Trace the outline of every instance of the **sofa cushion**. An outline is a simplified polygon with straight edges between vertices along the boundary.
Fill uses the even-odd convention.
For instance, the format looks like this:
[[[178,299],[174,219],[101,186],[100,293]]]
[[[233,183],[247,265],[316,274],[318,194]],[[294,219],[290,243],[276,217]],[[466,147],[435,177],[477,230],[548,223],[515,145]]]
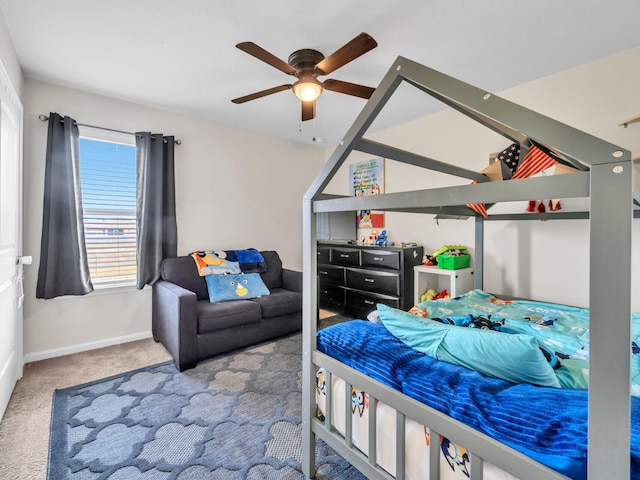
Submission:
[[[245,300],[236,300],[224,302],[212,303],[207,300],[197,301],[198,321],[198,333],[201,334],[212,332],[218,330],[240,326],[259,322],[261,318],[261,313],[260,306],[251,301]],[[241,336],[241,331],[237,333]]]
[[[302,311],[302,293],[289,291],[279,288],[276,289],[272,289],[270,295],[250,300],[252,302],[259,304],[264,319],[282,316]]]
[[[198,271],[196,264],[191,256],[184,256],[164,259],[161,265],[161,275],[163,279],[174,283],[182,287],[195,293],[198,300],[209,300],[207,285],[204,277],[200,277]]]
[[[277,252],[275,251],[265,251],[261,252],[267,267],[267,271],[260,274],[266,286],[270,291],[277,288],[282,288],[282,262]]]

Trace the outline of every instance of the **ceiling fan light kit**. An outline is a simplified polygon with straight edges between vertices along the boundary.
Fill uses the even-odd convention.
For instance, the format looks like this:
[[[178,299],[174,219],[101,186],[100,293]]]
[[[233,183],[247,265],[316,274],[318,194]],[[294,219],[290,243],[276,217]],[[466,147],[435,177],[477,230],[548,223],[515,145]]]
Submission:
[[[305,101],[315,101],[319,97],[323,90],[322,84],[313,78],[307,78],[309,79],[300,80],[293,85],[293,92],[300,100]]]
[[[287,63],[252,42],[241,42],[236,47],[281,71],[298,79],[295,83],[283,85],[233,99],[233,103],[240,104],[291,88],[296,96],[301,100],[302,112],[302,122],[315,118],[315,101],[325,89],[366,99],[370,98],[375,89],[370,87],[332,79],[328,79],[321,83],[317,78],[318,75],[326,75],[341,67],[377,46],[377,42],[367,33],[362,33],[333,53],[325,58],[321,52],[311,49],[302,49],[294,51],[288,58]]]

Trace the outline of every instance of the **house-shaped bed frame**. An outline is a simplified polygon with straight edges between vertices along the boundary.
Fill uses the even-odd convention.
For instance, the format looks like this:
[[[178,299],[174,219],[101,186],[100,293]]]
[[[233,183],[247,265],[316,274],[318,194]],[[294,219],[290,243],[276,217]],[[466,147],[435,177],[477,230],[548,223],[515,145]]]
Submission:
[[[303,258],[304,282],[303,347],[303,470],[308,479],[315,475],[315,439],[320,437],[369,478],[393,478],[376,466],[375,458],[368,458],[351,445],[349,424],[344,438],[316,418],[315,379],[317,367],[321,367],[369,393],[371,404],[375,398],[398,410],[397,434],[397,478],[404,478],[404,416],[430,427],[432,431],[464,446],[472,453],[471,478],[482,478],[482,458],[521,479],[567,478],[552,470],[476,431],[356,372],[316,350],[317,312],[317,265],[316,213],[336,211],[376,210],[475,216],[475,288],[482,288],[484,217],[472,213],[466,204],[526,200],[533,198],[589,198],[588,212],[556,212],[548,218],[588,218],[590,222],[589,257],[590,279],[590,359],[588,476],[593,479],[628,478],[630,474],[630,410],[631,274],[632,220],[638,212],[634,198],[634,169],[631,152],[405,58],[398,57],[348,132],[308,190],[303,201]],[[533,142],[551,150],[561,162],[578,169],[577,173],[489,183],[482,174],[365,139],[363,135],[403,80],[525,148]],[[361,197],[331,197],[323,194],[325,187],[353,150],[473,180],[479,183]],[[489,220],[512,220],[541,218],[534,215],[499,215],[490,215]],[[601,255],[611,248],[612,234],[615,238],[616,256]],[[431,478],[437,478],[438,461],[431,461]],[[431,442],[431,459],[437,458],[437,442]],[[375,445],[374,435],[370,424],[369,445]],[[345,405],[351,405],[350,389],[347,385],[348,396]]]

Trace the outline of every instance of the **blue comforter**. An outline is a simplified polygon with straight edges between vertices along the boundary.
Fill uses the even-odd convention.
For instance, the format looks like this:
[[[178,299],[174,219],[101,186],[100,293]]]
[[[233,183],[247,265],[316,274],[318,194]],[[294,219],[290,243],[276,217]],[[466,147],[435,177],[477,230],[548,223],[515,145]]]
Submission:
[[[534,386],[529,384],[515,384],[502,380],[488,377],[463,367],[436,360],[407,346],[395,337],[382,325],[360,320],[354,320],[320,330],[317,335],[318,350],[375,379],[489,436],[574,479],[586,479],[587,463],[587,391]],[[640,478],[640,399],[632,397],[631,465],[633,478]]]

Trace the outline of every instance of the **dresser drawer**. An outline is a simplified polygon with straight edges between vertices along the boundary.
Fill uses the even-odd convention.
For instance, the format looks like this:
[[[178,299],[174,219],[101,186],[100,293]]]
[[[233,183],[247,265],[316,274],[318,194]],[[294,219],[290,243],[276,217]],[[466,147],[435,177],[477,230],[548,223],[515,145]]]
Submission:
[[[318,265],[317,269],[318,273],[319,281],[322,282],[336,284],[340,285],[344,285],[345,281],[345,269],[342,267],[330,265]]]
[[[345,300],[347,309],[353,312],[361,314],[364,318],[368,313],[377,309],[377,304],[381,303],[393,308],[399,308],[399,298],[380,294],[359,291],[347,289],[346,291]]]
[[[352,249],[335,247],[331,247],[331,257],[330,261],[332,264],[348,266],[360,266],[360,251],[357,249]]]
[[[373,292],[399,296],[401,292],[400,287],[400,276],[398,273],[346,268],[346,286],[354,288]]]
[[[343,287],[322,282],[319,282],[319,297],[318,302],[320,307],[330,309],[341,310],[344,308],[345,300],[345,291]]]
[[[320,264],[326,264],[330,263],[330,247],[325,247],[319,246],[317,250],[317,263]]]
[[[373,250],[361,250],[361,265],[364,267],[370,267],[390,269],[396,270],[400,269],[400,252],[395,251]]]

